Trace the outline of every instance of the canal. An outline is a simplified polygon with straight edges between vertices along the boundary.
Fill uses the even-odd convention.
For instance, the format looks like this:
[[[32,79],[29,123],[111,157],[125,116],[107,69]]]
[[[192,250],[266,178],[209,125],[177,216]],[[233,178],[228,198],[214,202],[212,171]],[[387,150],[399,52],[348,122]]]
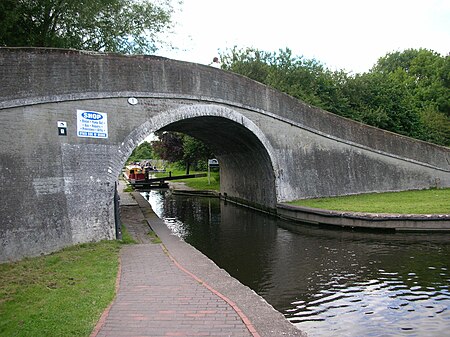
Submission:
[[[316,226],[293,224],[262,213],[221,201],[216,198],[207,198],[177,195],[163,190],[143,194],[158,216],[162,218],[173,233],[195,247],[238,280],[251,288],[265,299],[295,325],[312,337],[337,336],[449,336],[450,326],[450,234],[440,233],[400,233],[366,232],[321,228]]]

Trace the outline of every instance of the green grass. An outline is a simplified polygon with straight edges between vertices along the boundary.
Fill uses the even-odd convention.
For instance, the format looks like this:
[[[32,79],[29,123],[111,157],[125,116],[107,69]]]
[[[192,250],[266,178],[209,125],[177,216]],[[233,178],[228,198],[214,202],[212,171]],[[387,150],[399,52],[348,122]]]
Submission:
[[[432,189],[430,190],[378,193],[362,194],[358,195],[328,198],[299,200],[291,202],[288,204],[331,210],[377,213],[412,214],[450,214],[450,189]]]
[[[154,244],[158,244],[162,243],[161,239],[159,238],[155,232],[151,231],[146,234],[151,238],[151,242]]]
[[[210,184],[208,184],[208,176],[204,177],[185,179],[173,180],[179,182],[183,182],[189,187],[193,188],[197,190],[207,190],[220,191],[220,181],[219,172],[213,171],[210,174]],[[156,176],[159,177],[165,177],[169,175],[168,171],[172,171],[172,176],[184,175],[187,173],[182,170],[172,169],[168,169],[166,173],[157,173]],[[207,174],[207,172],[199,171],[191,171],[190,174],[205,173]]]
[[[120,242],[123,244],[136,244],[137,242],[129,233],[125,225],[123,223],[122,226],[122,239]]]
[[[130,185],[127,185],[123,190],[123,192],[134,192],[134,188]]]
[[[110,304],[115,295],[115,285],[118,269],[118,259],[121,241],[103,241],[98,243],[80,244],[46,256],[25,259],[14,263],[0,264],[0,336],[89,336],[97,321],[106,307]],[[129,237],[125,229],[125,237]]]
[[[219,191],[220,189],[220,183],[219,172],[211,172],[210,175],[210,184],[208,184],[208,177],[193,178],[189,179],[177,180],[183,182],[188,186],[197,190],[208,190]]]

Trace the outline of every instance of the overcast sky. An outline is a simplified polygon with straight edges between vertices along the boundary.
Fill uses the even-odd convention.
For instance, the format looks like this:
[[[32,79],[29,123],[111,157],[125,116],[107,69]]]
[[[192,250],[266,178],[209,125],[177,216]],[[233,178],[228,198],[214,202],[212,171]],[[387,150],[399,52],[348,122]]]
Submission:
[[[209,64],[214,56],[218,56],[218,50],[224,51],[234,46],[243,47],[251,47],[270,52],[287,47],[291,49],[294,55],[302,55],[306,58],[314,58],[333,70],[343,69],[349,72],[358,73],[367,71],[376,63],[377,59],[393,51],[400,51],[410,48],[427,48],[446,56],[450,51],[450,0],[279,0],[275,1],[263,0],[226,0],[222,1],[204,0],[184,0],[181,10],[173,17],[176,22],[175,34],[171,37],[172,44],[180,49],[178,51],[160,50],[158,54],[171,58],[205,64]]]

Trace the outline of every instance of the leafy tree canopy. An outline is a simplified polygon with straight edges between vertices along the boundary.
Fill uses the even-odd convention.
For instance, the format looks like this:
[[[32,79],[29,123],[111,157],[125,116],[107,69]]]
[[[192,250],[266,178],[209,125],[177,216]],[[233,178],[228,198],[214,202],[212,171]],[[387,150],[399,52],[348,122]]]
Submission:
[[[125,53],[150,53],[155,51],[161,42],[158,37],[160,33],[168,31],[172,26],[171,16],[174,10],[170,0],[151,1],[147,0],[0,0],[0,46],[25,46],[71,48],[85,50]]]
[[[205,143],[193,137],[184,134],[183,141],[183,160],[186,165],[186,171],[189,175],[189,169],[192,164],[195,169],[206,169],[206,163],[208,159],[214,157],[213,153]]]
[[[143,160],[147,159],[151,159],[153,158],[153,154],[152,147],[150,143],[146,141],[144,141],[144,142],[138,145],[133,151],[128,160],[128,162],[134,162]]]
[[[380,58],[369,72],[361,74],[351,75],[343,71],[331,71],[315,59],[308,60],[300,56],[295,56],[287,49],[272,53],[251,48],[243,49],[234,48],[221,54],[222,68],[244,75],[311,104],[336,114],[387,130],[443,145],[450,145],[450,56],[444,56],[426,49],[411,49],[400,52],[390,53]]]
[[[152,142],[153,152],[160,158],[168,161],[174,163],[176,162],[183,163],[186,169],[186,174],[189,174],[190,167],[194,166],[195,169],[199,169],[203,167],[208,158],[212,158],[214,156],[209,148],[201,141],[185,134],[174,132],[157,132],[158,140]]]

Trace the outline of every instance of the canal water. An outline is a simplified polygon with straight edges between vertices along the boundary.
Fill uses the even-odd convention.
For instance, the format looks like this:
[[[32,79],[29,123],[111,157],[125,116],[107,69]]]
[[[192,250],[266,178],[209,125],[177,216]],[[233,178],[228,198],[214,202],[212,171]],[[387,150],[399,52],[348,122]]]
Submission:
[[[291,223],[214,198],[208,198],[174,195],[167,191],[154,191],[143,194],[159,217],[163,218],[173,233],[195,247],[241,282],[258,293],[295,325],[312,337],[331,336],[450,336],[450,241],[449,234],[386,233],[339,230]]]

